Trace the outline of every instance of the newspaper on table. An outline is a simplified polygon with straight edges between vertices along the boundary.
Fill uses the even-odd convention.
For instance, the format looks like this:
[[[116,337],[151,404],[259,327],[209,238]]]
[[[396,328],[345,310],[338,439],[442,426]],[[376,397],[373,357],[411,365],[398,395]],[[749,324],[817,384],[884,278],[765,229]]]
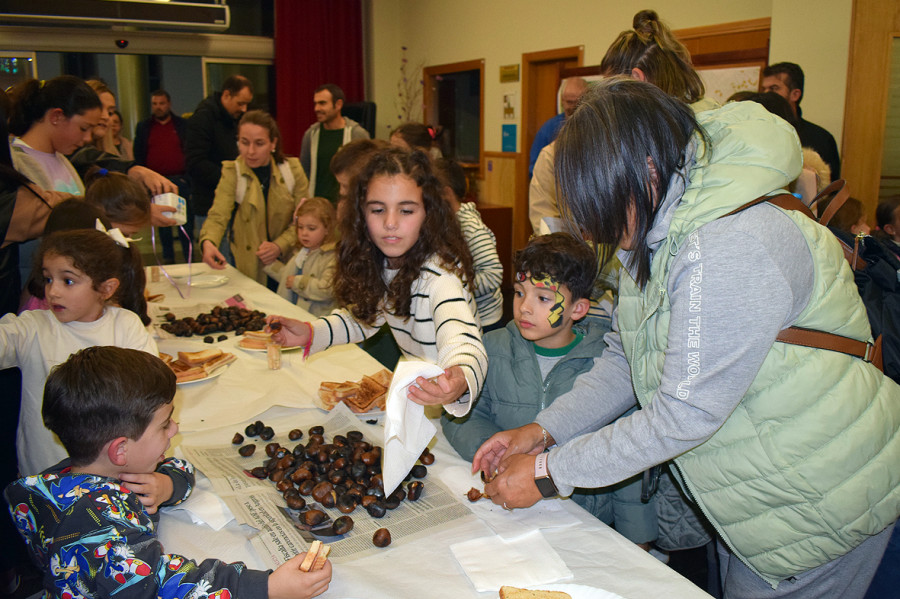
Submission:
[[[389,510],[382,519],[373,518],[360,506],[351,515],[355,525],[350,532],[341,536],[327,536],[316,532],[321,526],[309,531],[297,527],[299,512],[287,508],[282,495],[270,480],[254,478],[248,471],[265,460],[264,446],[269,442],[279,442],[289,449],[306,439],[293,442],[287,440],[288,431],[294,428],[305,430],[314,425],[323,425],[326,440],[354,429],[362,431],[366,440],[374,445],[382,445],[383,428],[364,424],[342,404],[338,404],[329,414],[323,414],[316,410],[302,412],[289,418],[265,423],[275,429],[277,435],[269,441],[256,441],[260,446],[252,457],[246,458],[239,455],[237,447],[229,443],[234,431],[234,427],[203,434],[209,440],[216,434],[222,441],[217,445],[184,444],[181,448],[186,458],[211,481],[213,487],[239,521],[260,531],[250,542],[269,566],[276,567],[301,552],[305,552],[313,540],[319,539],[331,546],[329,558],[336,562],[350,561],[383,551],[372,544],[372,535],[378,528],[389,528],[393,544],[439,530],[463,518],[474,518],[470,510],[459,501],[435,475],[424,478],[425,489],[418,502],[402,501],[397,509]],[[343,515],[337,508],[325,508],[307,496],[307,504],[326,513],[331,521]]]

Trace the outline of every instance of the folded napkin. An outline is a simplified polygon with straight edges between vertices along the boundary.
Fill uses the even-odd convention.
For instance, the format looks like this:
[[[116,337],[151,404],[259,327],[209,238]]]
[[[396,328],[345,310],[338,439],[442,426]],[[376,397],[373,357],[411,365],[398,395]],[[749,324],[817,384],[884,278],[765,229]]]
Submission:
[[[503,539],[497,536],[484,537],[456,544],[450,546],[451,551],[478,592],[490,591],[495,592],[503,585],[522,587],[541,585],[573,578],[573,574],[538,529],[511,539]]]
[[[387,397],[384,430],[384,456],[382,470],[385,496],[391,494],[403,480],[436,433],[435,425],[425,416],[424,406],[410,401],[407,397],[407,388],[420,376],[428,378],[443,374],[443,369],[434,364],[413,360],[398,362]]]
[[[195,524],[205,524],[217,531],[224,527],[229,522],[235,518],[226,505],[213,490],[211,482],[205,477],[197,477],[197,482],[189,498],[180,504],[164,509],[171,510],[185,510]]]

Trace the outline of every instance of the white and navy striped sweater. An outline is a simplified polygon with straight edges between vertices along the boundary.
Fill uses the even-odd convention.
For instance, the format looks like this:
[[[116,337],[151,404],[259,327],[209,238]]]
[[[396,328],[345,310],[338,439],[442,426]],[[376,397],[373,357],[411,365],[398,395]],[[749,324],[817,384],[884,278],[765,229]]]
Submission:
[[[445,369],[455,365],[461,368],[467,380],[468,392],[456,401],[443,406],[451,415],[462,416],[468,413],[474,398],[478,398],[487,370],[487,355],[482,342],[482,337],[476,305],[472,295],[455,274],[449,272],[432,257],[424,263],[419,277],[413,282],[410,317],[405,320],[384,311],[379,314],[373,326],[368,326],[357,321],[347,309],[341,309],[311,323],[314,333],[310,351],[317,352],[335,345],[360,342],[374,334],[386,322],[404,355],[432,362]],[[385,281],[389,284],[396,274],[396,270],[385,270]]]
[[[456,217],[473,259],[473,265],[475,273],[475,299],[482,326],[486,327],[497,322],[502,318],[503,308],[503,300],[501,292],[501,285],[503,277],[503,268],[498,254],[496,238],[494,234],[484,223],[474,203],[462,203]]]

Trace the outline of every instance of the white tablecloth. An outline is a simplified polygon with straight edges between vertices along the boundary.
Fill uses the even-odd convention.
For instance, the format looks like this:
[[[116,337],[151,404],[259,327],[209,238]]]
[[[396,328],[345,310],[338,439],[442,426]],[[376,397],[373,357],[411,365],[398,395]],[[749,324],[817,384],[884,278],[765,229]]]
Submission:
[[[649,597],[709,597],[704,592],[568,500],[553,499],[557,517],[522,517],[524,513],[490,509],[485,500],[471,506],[477,518],[466,519],[458,526],[414,540],[398,542],[374,556],[335,565],[331,588],[321,597],[366,599],[496,597],[496,592],[478,593],[450,551],[450,545],[503,531],[503,536],[539,529],[575,577],[565,582],[600,588],[630,599]],[[181,432],[174,440],[173,449],[185,441],[207,443],[213,437],[229,445],[231,428],[237,431],[258,418],[266,422],[285,421],[308,410],[318,410],[311,402],[321,380],[356,380],[381,368],[377,362],[355,346],[334,348],[303,362],[300,353],[285,353],[281,371],[268,371],[264,353],[252,354],[238,349],[231,338],[220,345],[240,358],[222,376],[206,382],[182,386],[176,398],[176,416],[180,418]],[[252,568],[268,568],[249,541],[258,531],[232,521],[218,532],[203,524],[193,524],[185,510],[165,509],[158,532],[166,550],[197,560],[216,558],[228,561],[242,561]],[[266,312],[304,318],[309,315],[228,267],[229,283],[218,288],[192,289],[191,299],[182,300],[166,280],[150,284],[150,293],[166,293],[164,304],[216,303],[239,292],[257,308]],[[448,444],[439,429],[432,451],[437,458],[424,482],[471,467]],[[186,343],[185,339],[161,340],[161,351],[175,351]],[[573,521],[568,527],[541,528],[559,522],[560,516]],[[369,517],[357,509],[356,517]]]

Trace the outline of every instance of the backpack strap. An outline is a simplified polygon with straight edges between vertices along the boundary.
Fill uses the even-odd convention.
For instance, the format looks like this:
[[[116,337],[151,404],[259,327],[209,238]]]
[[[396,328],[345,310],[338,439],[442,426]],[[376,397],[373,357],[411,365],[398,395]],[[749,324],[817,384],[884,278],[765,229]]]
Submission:
[[[832,333],[794,326],[781,330],[776,338],[779,342],[839,352],[860,358],[874,365],[883,372],[882,349],[882,337],[878,336],[874,345]],[[738,213],[746,209],[764,202],[768,202],[786,210],[796,210],[824,225],[844,203],[849,195],[844,180],[838,180],[830,185],[814,199],[813,206],[821,199],[834,195],[821,219],[817,219],[811,209],[792,194],[779,194],[771,196],[760,196],[724,215],[720,218]],[[859,238],[857,237],[853,250],[840,240],[844,255],[854,270],[861,262],[858,257],[859,249]]]
[[[817,207],[821,205],[826,205],[825,209],[818,221],[822,226],[827,226],[830,221],[839,209],[842,207],[849,197],[849,191],[847,188],[845,180],[840,179],[831,183],[814,198],[811,205]]]

